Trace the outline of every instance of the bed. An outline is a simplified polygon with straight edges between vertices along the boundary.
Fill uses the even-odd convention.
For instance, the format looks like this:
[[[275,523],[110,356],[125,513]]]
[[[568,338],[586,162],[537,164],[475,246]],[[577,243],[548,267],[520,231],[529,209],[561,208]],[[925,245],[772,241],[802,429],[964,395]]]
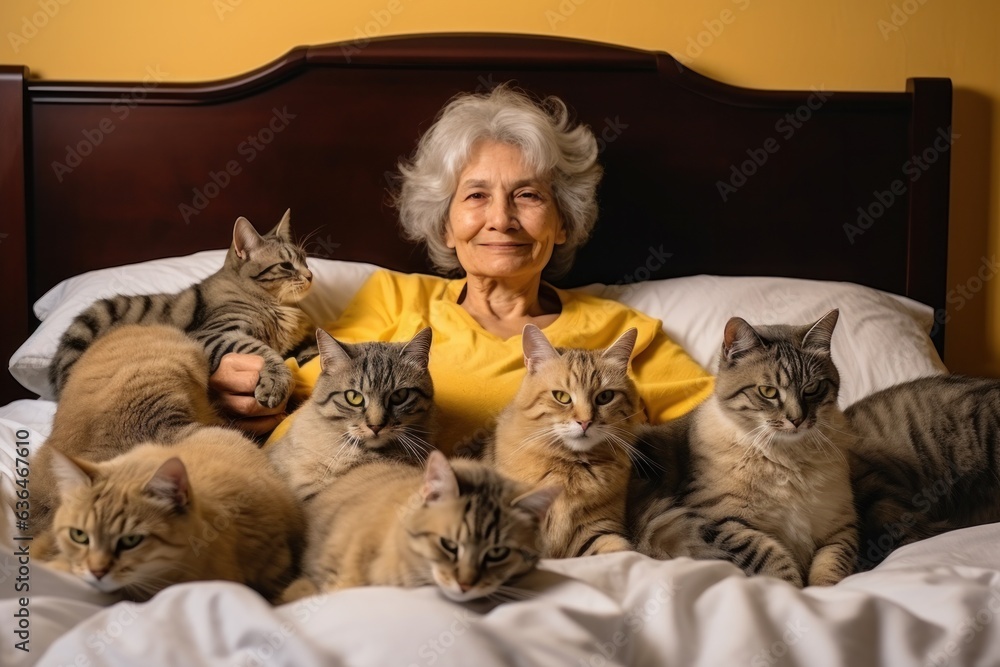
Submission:
[[[832,307],[842,308],[833,354],[844,378],[843,404],[899,380],[943,371],[952,85],[948,79],[910,79],[899,92],[863,93],[825,90],[767,91],[737,88],[703,77],[665,54],[573,40],[508,35],[425,35],[299,48],[247,75],[205,84],[170,84],[156,67],[134,84],[32,80],[25,68],[0,66],[0,199],[6,212],[0,259],[6,306],[0,348],[12,357],[0,388],[0,481],[9,499],[20,449],[36,450],[47,435],[55,408],[44,374],[61,330],[88,301],[114,291],[146,292],[176,290],[216,269],[237,215],[268,227],[290,206],[295,232],[306,235],[318,284],[308,304],[317,320],[335,316],[375,265],[403,271],[431,271],[423,251],[399,239],[386,188],[393,171],[450,96],[512,80],[532,93],[560,95],[599,138],[606,175],[600,190],[601,216],[596,233],[560,286],[612,296],[662,319],[665,331],[711,369],[726,318],[738,314],[753,322],[805,322]],[[455,605],[431,590],[356,589],[273,608],[248,589],[218,581],[172,587],[145,604],[116,603],[33,561],[24,564],[11,545],[0,558],[0,660],[5,665],[271,665],[371,664],[760,665],[994,664],[1000,648],[994,615],[1000,610],[1000,525],[964,529],[898,550],[877,568],[828,589],[797,590],[775,579],[748,579],[727,562],[655,561],[633,553],[547,562],[522,582],[523,601]]]

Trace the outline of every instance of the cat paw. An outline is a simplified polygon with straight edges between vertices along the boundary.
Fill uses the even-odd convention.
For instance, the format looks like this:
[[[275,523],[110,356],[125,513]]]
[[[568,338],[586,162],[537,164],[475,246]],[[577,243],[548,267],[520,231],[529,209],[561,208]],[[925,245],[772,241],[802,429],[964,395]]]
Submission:
[[[274,408],[280,405],[287,399],[290,389],[291,381],[290,374],[280,375],[271,375],[262,373],[255,388],[254,394],[257,401],[263,406],[270,408]]]
[[[279,598],[279,604],[286,604],[311,596],[316,595],[320,592],[314,584],[308,579],[303,577],[296,580],[285,589]]]
[[[594,555],[598,554],[611,553],[634,550],[632,544],[621,535],[611,534],[607,534],[599,537],[588,550],[585,555]]]

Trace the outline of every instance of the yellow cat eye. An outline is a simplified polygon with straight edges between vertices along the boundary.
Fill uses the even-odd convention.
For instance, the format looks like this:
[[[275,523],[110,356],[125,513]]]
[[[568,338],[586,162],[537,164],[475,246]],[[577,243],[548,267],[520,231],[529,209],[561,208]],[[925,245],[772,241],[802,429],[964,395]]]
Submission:
[[[134,548],[143,541],[144,537],[143,535],[128,535],[121,537],[118,541],[117,546],[119,550],[126,550]]]
[[[773,399],[777,397],[778,391],[775,387],[771,386],[765,386],[761,385],[763,386],[758,386],[758,390],[761,396],[768,399]]]
[[[405,388],[394,391],[390,396],[390,404],[398,406],[405,402],[409,398],[410,390]]]
[[[595,403],[600,406],[605,405],[611,402],[614,397],[615,393],[613,390],[604,390],[598,394],[595,398]]]
[[[450,539],[441,536],[440,541],[441,547],[447,552],[456,556],[458,552],[458,545]]]
[[[354,390],[348,390],[344,392],[346,401],[352,406],[361,407],[365,404],[365,400],[362,394]]]
[[[510,549],[507,547],[491,547],[485,554],[484,561],[498,562],[507,558],[510,553]]]
[[[89,543],[89,538],[87,534],[83,531],[79,529],[75,528],[70,528],[69,533],[70,539],[74,542],[80,544],[85,545]]]
[[[566,392],[557,390],[552,392],[553,396],[555,400],[562,404],[566,405],[571,403],[571,396]]]
[[[807,384],[802,388],[803,394],[807,396],[811,396],[817,394],[820,388],[820,381],[814,381]]]

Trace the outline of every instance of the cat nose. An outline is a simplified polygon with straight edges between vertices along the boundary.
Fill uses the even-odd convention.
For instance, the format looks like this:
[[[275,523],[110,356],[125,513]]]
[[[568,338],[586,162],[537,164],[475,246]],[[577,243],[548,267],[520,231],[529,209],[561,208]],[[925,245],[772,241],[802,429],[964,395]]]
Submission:
[[[379,425],[377,425],[367,424],[367,427],[371,430],[373,434],[377,436],[379,432],[383,427]]]
[[[587,433],[586,432],[588,428],[592,423],[592,421],[577,421],[577,422],[580,426],[583,433]]]
[[[90,568],[90,570],[95,579],[100,580],[108,573],[108,568],[97,568],[99,569]]]
[[[460,589],[463,593],[469,591],[473,586],[474,585],[470,583],[466,584],[459,581],[458,584]]]
[[[311,271],[307,270],[303,272],[303,276],[307,282],[311,282],[313,279],[313,275]]]
[[[805,418],[804,416],[799,416],[801,417],[794,418],[788,417],[789,421],[793,424],[793,426],[797,427],[804,422]]]

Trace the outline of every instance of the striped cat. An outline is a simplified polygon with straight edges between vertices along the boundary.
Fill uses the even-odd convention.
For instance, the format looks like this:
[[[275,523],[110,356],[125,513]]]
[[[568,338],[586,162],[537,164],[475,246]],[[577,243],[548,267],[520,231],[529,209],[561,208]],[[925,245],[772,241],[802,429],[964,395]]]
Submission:
[[[915,380],[875,393],[851,405],[845,412],[859,438],[852,448],[851,464],[855,498],[861,520],[861,539],[858,566],[864,571],[880,563],[894,548],[953,529],[1000,521],[1000,384],[999,380],[942,375]]]
[[[56,481],[51,469],[52,449],[91,462],[105,461],[127,452],[138,443],[149,441],[172,443],[201,425],[223,424],[208,399],[208,366],[202,347],[176,328],[158,325],[123,325],[102,336],[82,354],[65,386],[54,419],[51,434],[33,457],[31,470],[32,532],[38,535],[49,526],[52,512],[58,504]]]
[[[291,241],[290,211],[286,211],[278,226],[262,237],[245,218],[241,217],[235,223],[232,243],[222,269],[206,279],[179,293],[112,297],[97,301],[77,317],[63,335],[49,371],[49,378],[57,397],[61,394],[71,370],[84,351],[98,338],[114,327],[128,323],[171,325],[183,330],[203,345],[208,356],[210,373],[214,373],[224,355],[231,352],[260,355],[265,361],[254,395],[260,404],[274,408],[287,398],[292,378],[281,356],[298,350],[314,328],[297,304],[309,289],[312,279],[303,251]]]
[[[388,458],[406,461],[415,466],[421,465],[431,447],[428,443],[434,422],[433,385],[428,369],[431,329],[425,327],[406,343],[371,342],[354,344],[341,343],[321,329],[316,332],[322,370],[311,396],[293,415],[291,425],[283,437],[267,446],[268,455],[302,502],[308,501],[334,480],[355,466]]]
[[[532,569],[541,555],[540,524],[559,489],[550,487],[532,491],[525,485],[505,479],[483,463],[467,460],[448,461],[439,451],[431,451],[424,471],[400,461],[379,461],[354,468],[316,498],[302,576],[282,595],[285,603],[312,594],[365,585],[393,585],[409,587],[436,584],[448,598],[461,602],[489,596],[516,595],[504,584]]]
[[[303,524],[301,512],[287,488],[254,443],[233,430],[205,426],[169,446],[158,443],[142,444],[111,460],[95,464],[54,452],[52,464],[62,498],[51,528],[57,548],[51,566],[72,573],[101,592],[118,594],[129,600],[144,601],[168,585],[191,581],[219,579],[244,583],[272,600],[293,580],[297,558],[302,552]]]
[[[494,437],[485,454],[500,473],[533,486],[552,484],[563,488],[545,520],[546,557],[571,557],[632,549],[625,535],[625,505],[634,448],[634,429],[642,414],[637,388],[628,374],[629,359],[637,336],[636,329],[627,330],[607,350],[555,350],[538,327],[528,324],[522,334],[527,372],[513,401],[499,415]]]
[[[688,417],[689,474],[675,511],[688,513],[685,519],[662,522],[661,530],[676,531],[696,521],[705,549],[715,549],[750,575],[771,575],[797,585],[833,585],[854,571],[858,540],[847,458],[852,437],[844,415],[837,406],[839,375],[831,357],[830,342],[839,314],[835,309],[810,326],[752,326],[736,316],[726,324],[715,392]],[[640,535],[639,544],[659,544],[665,541],[656,535]],[[675,429],[678,425],[651,428]]]

